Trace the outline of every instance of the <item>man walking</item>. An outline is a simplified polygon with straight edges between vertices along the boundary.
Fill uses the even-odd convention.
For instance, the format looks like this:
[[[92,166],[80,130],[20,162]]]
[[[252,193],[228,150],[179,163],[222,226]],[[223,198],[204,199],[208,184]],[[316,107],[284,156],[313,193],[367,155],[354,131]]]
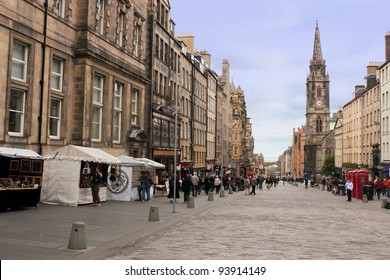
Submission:
[[[196,174],[195,172],[191,177],[192,189],[192,195],[193,197],[197,197],[198,191],[199,178]]]
[[[348,179],[345,185],[347,192],[348,200],[346,201],[351,202],[351,197],[353,188],[353,184],[351,180],[349,179]]]

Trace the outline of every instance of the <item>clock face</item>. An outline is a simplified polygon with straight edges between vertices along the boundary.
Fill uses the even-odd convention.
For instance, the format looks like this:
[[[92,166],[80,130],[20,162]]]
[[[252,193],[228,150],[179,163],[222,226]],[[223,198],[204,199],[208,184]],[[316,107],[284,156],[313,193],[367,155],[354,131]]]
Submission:
[[[322,102],[323,101],[319,100],[317,101],[316,102],[317,107],[318,106],[322,106]]]

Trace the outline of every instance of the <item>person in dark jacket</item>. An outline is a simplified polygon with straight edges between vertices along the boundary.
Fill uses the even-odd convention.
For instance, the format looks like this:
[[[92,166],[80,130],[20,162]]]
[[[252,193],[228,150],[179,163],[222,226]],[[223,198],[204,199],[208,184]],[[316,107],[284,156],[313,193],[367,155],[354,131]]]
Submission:
[[[210,177],[208,176],[207,176],[204,181],[205,191],[205,192],[207,196],[209,192],[212,187],[213,184]]]
[[[191,176],[187,174],[185,177],[185,178],[182,183],[182,187],[184,194],[184,202],[188,202],[188,197],[189,199],[190,192],[192,188]]]
[[[169,181],[169,189],[168,198],[169,198],[171,203],[173,203],[173,199],[180,199],[180,193],[179,195],[180,187],[180,181],[178,175],[176,178],[176,194],[174,198],[174,176],[172,175]]]

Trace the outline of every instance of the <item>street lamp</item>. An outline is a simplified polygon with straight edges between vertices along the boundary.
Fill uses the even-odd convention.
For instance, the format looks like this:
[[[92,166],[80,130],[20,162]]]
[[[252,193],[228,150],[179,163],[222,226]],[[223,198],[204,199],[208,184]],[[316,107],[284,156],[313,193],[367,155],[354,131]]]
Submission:
[[[176,88],[177,84],[177,77],[176,75],[175,94],[175,112],[174,110],[175,119],[174,130],[175,128],[174,141],[174,169],[173,196],[173,213],[175,213],[176,204],[176,200],[177,176],[177,147],[178,137],[177,133],[178,123],[177,125],[178,119],[178,88]]]

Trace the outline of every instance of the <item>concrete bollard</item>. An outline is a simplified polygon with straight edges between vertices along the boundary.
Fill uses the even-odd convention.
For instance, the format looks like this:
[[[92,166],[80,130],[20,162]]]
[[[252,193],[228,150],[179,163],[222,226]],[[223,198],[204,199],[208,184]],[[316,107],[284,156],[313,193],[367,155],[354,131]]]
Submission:
[[[87,249],[85,233],[85,223],[83,222],[74,222],[72,226],[71,232],[68,244],[68,249],[78,250],[82,250]]]
[[[342,196],[343,196],[344,192],[343,190],[339,190],[339,195]]]
[[[234,191],[237,192],[239,191],[237,186],[235,186]]]
[[[222,190],[220,190],[220,197],[225,197],[225,192],[222,188]]]
[[[363,195],[363,202],[366,203],[368,202],[368,198],[367,195]]]
[[[382,201],[381,208],[385,208],[386,202],[387,204],[387,199],[383,199],[382,198],[381,203]]]
[[[187,203],[187,208],[195,208],[195,202],[194,197],[190,196]]]
[[[232,188],[230,186],[229,190],[229,194],[233,194],[234,193]]]
[[[214,199],[213,192],[209,192],[208,195],[208,201],[214,201]]]
[[[151,206],[150,208],[148,221],[159,221],[159,210],[158,206],[154,205],[155,206]]]

